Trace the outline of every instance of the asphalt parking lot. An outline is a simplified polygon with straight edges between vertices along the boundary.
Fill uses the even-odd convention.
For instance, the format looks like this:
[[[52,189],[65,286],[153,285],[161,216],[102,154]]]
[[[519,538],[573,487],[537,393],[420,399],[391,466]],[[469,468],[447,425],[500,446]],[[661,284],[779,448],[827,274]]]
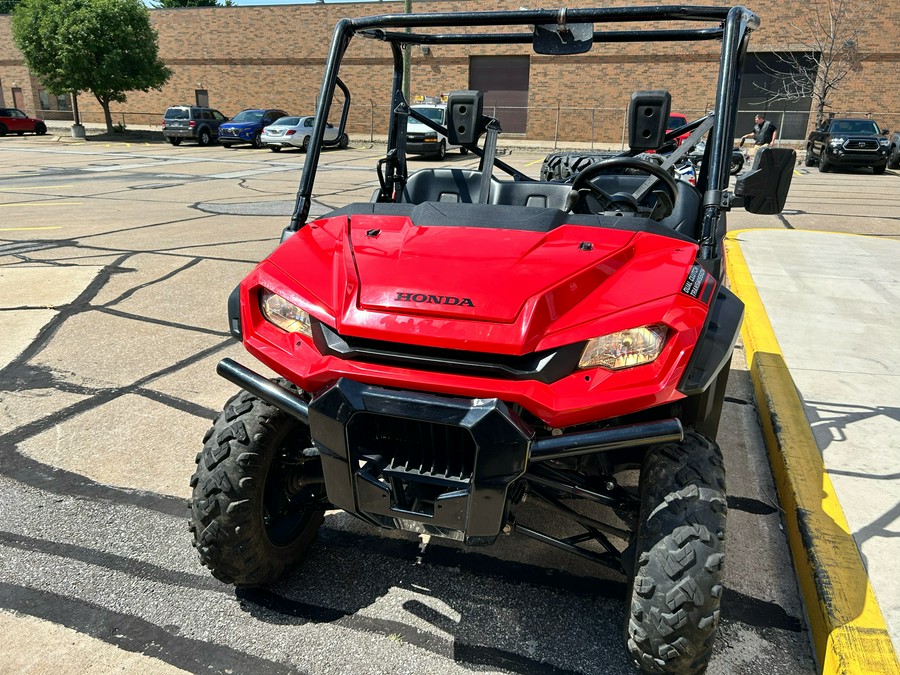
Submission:
[[[4,336],[0,345],[0,625],[5,636],[0,657],[11,672],[134,671],[368,673],[633,673],[622,646],[625,580],[610,572],[518,536],[504,538],[493,548],[468,550],[449,542],[377,532],[343,514],[330,514],[309,559],[272,589],[236,592],[207,575],[191,548],[184,503],[203,434],[234,387],[215,375],[215,362],[226,356],[252,363],[226,331],[225,300],[236,283],[275,246],[291,210],[304,154],[154,143],[75,143],[49,138],[4,138],[0,144],[0,307]],[[736,354],[719,438],[729,471],[728,581],[711,673],[816,673],[744,361]],[[896,174],[821,174],[798,167],[786,214],[776,218],[734,213],[729,228],[778,227],[843,231],[897,237],[900,200]],[[350,150],[323,153],[313,213],[368,199],[377,184],[373,169],[380,150],[356,142]],[[543,153],[514,150],[502,159],[536,176]],[[452,156],[454,166],[475,165],[474,157]]]

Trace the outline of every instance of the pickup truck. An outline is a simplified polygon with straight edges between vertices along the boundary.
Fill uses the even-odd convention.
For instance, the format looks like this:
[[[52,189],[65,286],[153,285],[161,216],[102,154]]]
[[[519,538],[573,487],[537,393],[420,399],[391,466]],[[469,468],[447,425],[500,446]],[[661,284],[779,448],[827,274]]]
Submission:
[[[820,172],[826,172],[833,168],[844,167],[872,167],[874,174],[883,174],[887,166],[889,150],[888,131],[880,128],[876,122],[870,119],[842,118],[835,117],[827,120],[821,126],[810,133],[807,142],[805,164],[808,168],[817,164]]]
[[[890,138],[889,149],[888,167],[892,169],[900,169],[900,131],[893,134]]]

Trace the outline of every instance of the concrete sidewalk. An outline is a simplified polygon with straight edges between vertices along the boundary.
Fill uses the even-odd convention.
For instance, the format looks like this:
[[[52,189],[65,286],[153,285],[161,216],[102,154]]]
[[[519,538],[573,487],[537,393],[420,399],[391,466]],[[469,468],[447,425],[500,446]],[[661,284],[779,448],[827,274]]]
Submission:
[[[900,673],[895,649],[900,651],[900,582],[894,569],[900,551],[900,447],[900,251],[900,241],[832,233],[782,230],[746,230],[730,233],[726,241],[730,284],[747,306],[742,335],[768,449],[818,660],[823,673]]]

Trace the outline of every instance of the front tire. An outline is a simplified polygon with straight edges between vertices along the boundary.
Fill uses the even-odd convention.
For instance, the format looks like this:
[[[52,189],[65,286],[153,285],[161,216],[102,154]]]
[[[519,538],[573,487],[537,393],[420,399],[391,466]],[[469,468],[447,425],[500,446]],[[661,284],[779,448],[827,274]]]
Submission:
[[[832,167],[832,166],[824,154],[819,158],[818,168],[821,173],[827,173]]]
[[[252,139],[251,144],[254,149],[258,149],[262,148],[263,144],[261,138],[261,133],[257,131],[254,135]]]
[[[647,453],[641,474],[641,505],[639,525],[636,536],[630,611],[627,627],[628,650],[644,672],[689,675],[704,672],[711,656],[719,615],[725,547],[726,498],[724,466],[720,449],[714,442],[692,431],[687,431],[683,442],[654,446]]]
[[[816,162],[815,158],[812,154],[811,148],[807,147],[804,163],[805,167],[811,167],[815,166]]]
[[[730,173],[731,175],[735,175],[739,174],[742,169],[744,165],[744,161],[743,157],[738,157],[733,155],[731,160]]]
[[[434,158],[439,161],[443,161],[446,157],[446,143],[442,140],[439,144],[438,150]]]
[[[892,169],[900,169],[900,147],[893,147],[890,154],[887,166]]]
[[[340,136],[339,147],[341,149],[347,149],[349,145],[349,136],[345,133]]]
[[[273,583],[290,567],[302,559],[310,547],[323,520],[325,491],[321,476],[321,460],[312,448],[308,426],[244,390],[229,401],[206,435],[202,452],[197,455],[197,468],[190,482],[192,489],[190,529],[201,560],[219,580],[239,586],[253,586]]]
[[[873,166],[873,171],[874,175],[880,175],[885,173],[886,167],[886,162],[885,164],[881,164],[879,165]]]

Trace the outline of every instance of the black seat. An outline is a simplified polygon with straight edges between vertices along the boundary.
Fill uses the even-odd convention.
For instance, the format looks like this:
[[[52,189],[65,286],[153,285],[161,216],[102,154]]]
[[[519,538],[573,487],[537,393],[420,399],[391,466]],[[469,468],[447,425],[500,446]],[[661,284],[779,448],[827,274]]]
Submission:
[[[409,204],[422,204],[428,202],[441,202],[475,204],[479,202],[481,171],[450,168],[421,169],[409,176],[401,202]],[[533,181],[499,181],[492,178],[489,204],[542,208],[564,209],[571,188],[568,184]],[[686,182],[677,180],[678,195],[673,212],[659,223],[695,240],[699,239],[700,220],[702,199],[698,190]],[[593,180],[599,187],[610,194],[621,192],[633,193],[647,178],[643,175],[601,175]]]
[[[402,201],[406,203],[419,204],[426,202],[479,203],[481,172],[475,170],[447,168],[418,170],[409,177]],[[571,187],[562,184],[533,181],[499,181],[492,178],[488,203],[527,207],[564,209]]]

